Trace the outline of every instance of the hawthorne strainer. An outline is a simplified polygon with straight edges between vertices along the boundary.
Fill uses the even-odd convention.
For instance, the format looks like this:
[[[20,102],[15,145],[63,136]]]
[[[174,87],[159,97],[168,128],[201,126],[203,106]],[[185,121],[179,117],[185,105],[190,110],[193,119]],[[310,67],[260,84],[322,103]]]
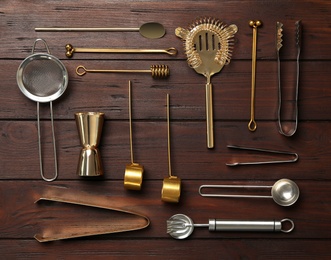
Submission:
[[[16,77],[18,86],[23,94],[31,100],[37,102],[37,116],[38,138],[38,143],[40,167],[41,178],[46,181],[53,181],[58,177],[55,137],[54,130],[52,101],[53,101],[60,97],[66,90],[68,83],[68,74],[66,69],[62,62],[57,58],[51,55],[46,41],[42,39],[36,39],[32,49],[32,54],[22,61],[18,69]],[[53,149],[54,154],[55,174],[51,179],[44,176],[43,169],[41,143],[39,105],[40,102],[44,103],[49,102],[50,104],[50,109]],[[48,53],[35,53],[36,43],[40,41],[43,42]]]

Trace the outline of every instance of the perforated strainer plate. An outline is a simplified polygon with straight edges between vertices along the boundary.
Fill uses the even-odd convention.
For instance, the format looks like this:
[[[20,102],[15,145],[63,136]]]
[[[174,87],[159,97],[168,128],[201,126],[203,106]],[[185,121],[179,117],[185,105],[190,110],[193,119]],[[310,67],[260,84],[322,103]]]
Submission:
[[[50,102],[60,97],[65,91],[67,87],[68,83],[68,75],[67,71],[65,67],[61,61],[55,57],[49,54],[40,53],[36,53],[31,55],[24,60],[20,65],[17,72],[17,82],[20,89],[25,96],[34,101],[39,102]]]

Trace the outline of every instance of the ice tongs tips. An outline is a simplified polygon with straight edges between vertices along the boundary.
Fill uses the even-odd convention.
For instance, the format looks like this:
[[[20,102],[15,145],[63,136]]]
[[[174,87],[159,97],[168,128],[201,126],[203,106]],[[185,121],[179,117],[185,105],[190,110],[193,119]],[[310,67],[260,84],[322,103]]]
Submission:
[[[282,40],[283,34],[283,25],[281,22],[277,22],[276,27],[276,49],[277,53],[278,73],[278,122],[279,132],[283,135],[289,137],[295,134],[298,124],[298,98],[299,76],[299,61],[301,49],[301,36],[302,28],[300,20],[295,22],[295,43],[297,51],[296,62],[296,84],[295,95],[293,117],[294,123],[293,127],[286,130],[282,123],[281,114],[282,101],[281,84],[281,80],[280,57],[280,50],[282,46],[283,38]]]

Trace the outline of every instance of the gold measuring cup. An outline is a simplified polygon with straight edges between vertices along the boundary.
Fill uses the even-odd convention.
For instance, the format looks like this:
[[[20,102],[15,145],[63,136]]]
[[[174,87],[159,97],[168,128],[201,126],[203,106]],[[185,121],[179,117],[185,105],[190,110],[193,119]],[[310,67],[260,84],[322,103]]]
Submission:
[[[82,177],[99,176],[103,175],[103,169],[101,160],[101,156],[98,148],[100,141],[104,119],[104,113],[98,112],[81,112],[75,114],[75,118],[77,127],[79,134],[81,144],[83,148],[80,153],[79,160],[77,168],[77,174]]]
[[[162,201],[174,203],[178,203],[180,198],[181,190],[181,179],[176,176],[172,176],[171,165],[170,144],[170,125],[169,98],[169,94],[167,94],[167,119],[168,139],[168,169],[169,177],[164,178],[163,183],[161,194],[161,197]]]
[[[131,81],[129,81],[129,115],[130,135],[130,145],[131,163],[127,165],[126,165],[124,177],[124,186],[126,189],[133,190],[141,190],[141,187],[143,178],[143,174],[144,170],[143,166],[139,164],[134,162],[133,152],[132,131],[132,104],[131,85]]]

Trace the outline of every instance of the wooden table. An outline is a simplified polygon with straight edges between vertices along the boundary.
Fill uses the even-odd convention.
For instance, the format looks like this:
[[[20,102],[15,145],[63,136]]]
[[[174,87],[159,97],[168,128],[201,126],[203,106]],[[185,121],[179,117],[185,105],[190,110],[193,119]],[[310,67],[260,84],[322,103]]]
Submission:
[[[331,4],[329,0],[229,1],[41,1],[3,0],[0,7],[1,27],[1,71],[0,121],[1,167],[0,253],[6,259],[56,257],[60,258],[79,257],[97,258],[154,256],[166,259],[189,258],[193,259],[286,258],[326,259],[330,257],[331,211],[330,145],[331,125],[331,72]],[[36,104],[21,93],[16,82],[16,72],[20,62],[30,54],[34,40],[40,37],[46,40],[52,53],[64,63],[69,73],[69,85],[63,96],[53,103],[59,174],[57,181],[47,183],[40,178],[36,118]],[[236,24],[239,29],[236,35],[231,63],[212,78],[214,109],[215,149],[206,149],[205,97],[205,79],[187,65],[182,41],[173,34],[177,26],[186,27],[199,16],[213,16],[228,24]],[[38,243],[33,236],[51,227],[60,228],[66,225],[84,225],[85,221],[110,219],[117,213],[58,203],[33,203],[45,192],[53,188],[63,189],[71,194],[83,192],[108,199],[110,207],[114,202],[123,201],[123,208],[149,216],[151,224],[148,228],[138,231],[43,243]],[[211,218],[248,220],[291,218],[295,223],[295,230],[290,234],[277,233],[209,232],[207,228],[196,229],[190,238],[181,241],[172,239],[166,232],[166,220],[175,213],[187,214],[197,223],[205,223]],[[228,199],[202,198],[197,190],[201,184],[240,184],[271,185],[280,178],[288,178],[297,182],[301,192],[298,202],[290,207],[280,207],[270,199]],[[78,156],[81,148],[73,114],[84,111],[98,111],[106,113],[100,148],[105,174],[101,179],[82,179],[76,175]],[[278,133],[277,118],[278,96],[276,44],[276,21],[284,23],[284,45],[281,51],[282,87],[284,95],[284,111],[291,111],[296,74],[295,22],[301,19],[303,27],[299,95],[299,123],[297,133],[292,137],[284,137]],[[89,33],[85,32],[35,32],[34,27],[137,27],[149,21],[159,22],[166,27],[166,35],[160,39],[147,39],[134,32]],[[132,80],[133,114],[133,137],[135,160],[146,168],[142,191],[128,191],[123,188],[124,168],[130,161],[128,106],[128,80]],[[229,167],[224,163],[235,160],[270,160],[262,154],[233,151],[227,148],[228,144],[296,152],[300,155],[298,162],[290,164]],[[162,179],[168,176],[167,152],[166,93],[170,93],[172,172],[182,179],[182,192],[179,204],[161,202]],[[94,54],[76,53],[72,59],[66,58],[64,46],[69,43],[77,47],[160,49],[175,47],[180,52],[174,57],[163,54]],[[257,131],[251,132],[247,129],[250,113],[252,30],[247,21],[260,19],[264,24],[258,31],[256,87],[256,111]],[[82,77],[76,75],[75,69],[79,64],[91,68],[116,69],[148,69],[151,64],[168,64],[172,75],[166,79],[153,79],[149,74],[88,74]],[[42,141],[45,174],[51,177],[54,171],[49,106],[41,103]],[[39,44],[37,50],[44,51]]]

